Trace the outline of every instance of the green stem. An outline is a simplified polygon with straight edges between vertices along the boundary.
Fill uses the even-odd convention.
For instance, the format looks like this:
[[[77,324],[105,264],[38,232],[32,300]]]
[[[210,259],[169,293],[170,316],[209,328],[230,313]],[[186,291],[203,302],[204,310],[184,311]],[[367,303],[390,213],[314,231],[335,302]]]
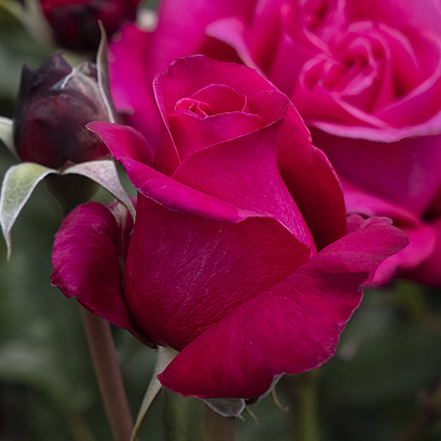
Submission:
[[[209,406],[205,405],[205,441],[234,441],[235,437],[235,417],[224,417],[212,410]]]
[[[115,441],[129,441],[133,428],[133,423],[123,385],[118,362],[116,356],[114,344],[109,322],[81,307],[82,316],[90,351],[105,409],[108,417],[112,432]]]
[[[201,400],[190,397],[183,397],[167,388],[163,388],[164,406],[164,423],[166,435],[165,438],[166,441],[199,441],[203,439],[204,433],[201,423],[203,419],[204,410],[204,404]]]
[[[285,380],[290,383],[288,400],[290,401],[289,406],[293,414],[293,441],[317,441],[320,439],[319,434],[319,429],[317,411],[317,389],[320,372],[316,369],[311,371],[305,372],[292,377],[287,376]]]

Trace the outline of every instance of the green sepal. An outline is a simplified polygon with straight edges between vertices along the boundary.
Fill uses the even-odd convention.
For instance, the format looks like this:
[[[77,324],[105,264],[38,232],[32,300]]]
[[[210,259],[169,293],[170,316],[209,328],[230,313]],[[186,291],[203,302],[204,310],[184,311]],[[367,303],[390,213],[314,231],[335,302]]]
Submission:
[[[0,196],[0,223],[7,247],[7,257],[9,261],[11,250],[11,230],[20,212],[32,193],[37,184],[47,176],[53,173],[58,173],[58,171],[32,162],[25,162],[11,167],[6,171],[3,181]]]
[[[219,414],[224,417],[238,417],[242,413],[246,406],[245,400],[238,398],[217,398],[215,399],[203,399],[204,402],[213,410]]]
[[[19,157],[14,145],[13,138],[13,121],[8,118],[0,116],[0,139],[6,146],[15,157],[15,158],[19,160]]]
[[[5,174],[1,188],[0,201],[0,223],[7,247],[7,258],[9,259],[11,252],[11,230],[20,212],[39,182],[49,175],[54,174],[59,176],[74,175],[79,175],[87,178],[100,185],[123,204],[129,211],[133,219],[135,219],[136,211],[130,199],[121,184],[118,175],[115,164],[112,160],[100,160],[81,163],[69,167],[61,172],[32,162],[26,162],[10,167]]]
[[[158,346],[157,353],[157,360],[153,374],[140,408],[130,441],[135,441],[142,424],[147,414],[147,413],[160,390],[161,390],[162,386],[157,377],[168,365],[178,353],[178,352],[171,348],[167,347]]]
[[[77,164],[67,168],[61,173],[62,175],[73,174],[81,175],[87,177],[101,186],[122,203],[129,211],[134,221],[136,213],[135,209],[131,201],[120,182],[114,161],[109,159],[110,160],[104,160],[90,161]]]

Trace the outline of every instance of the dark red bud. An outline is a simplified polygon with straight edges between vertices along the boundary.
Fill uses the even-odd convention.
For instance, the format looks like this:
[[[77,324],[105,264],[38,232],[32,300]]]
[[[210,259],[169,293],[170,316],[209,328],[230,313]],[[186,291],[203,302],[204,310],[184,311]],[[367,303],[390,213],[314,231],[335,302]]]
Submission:
[[[110,36],[125,24],[136,20],[136,10],[140,0],[41,0],[42,10],[52,29],[53,36],[57,43],[66,48],[79,51],[95,50],[98,46],[100,39],[100,32],[98,24],[99,19],[103,24],[108,36]]]
[[[47,58],[37,70],[25,65],[22,72],[21,82],[14,112],[13,130],[15,147],[21,159],[27,162],[35,162],[53,168],[63,168],[72,164],[107,157],[110,153],[100,138],[85,128],[90,121],[110,121],[109,116],[97,84],[96,69],[94,63],[86,63],[74,69],[57,53]]]

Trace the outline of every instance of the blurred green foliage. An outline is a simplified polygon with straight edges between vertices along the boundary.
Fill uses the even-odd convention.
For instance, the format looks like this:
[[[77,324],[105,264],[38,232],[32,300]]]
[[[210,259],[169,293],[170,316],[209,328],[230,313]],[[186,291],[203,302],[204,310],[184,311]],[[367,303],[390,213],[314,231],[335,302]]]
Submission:
[[[400,282],[386,289],[366,291],[364,300],[343,334],[336,356],[328,363],[315,372],[282,379],[277,388],[280,403],[290,409],[280,410],[269,397],[249,407],[258,422],[247,412],[237,422],[237,440],[288,441],[295,440],[302,422],[305,396],[312,405],[312,424],[320,441],[376,441],[395,440],[419,413],[418,394],[424,391],[430,394],[437,388],[441,372],[441,293],[409,283]],[[12,257],[7,263],[5,242],[0,239],[0,439],[6,441],[102,441],[111,439],[90,359],[77,303],[64,297],[57,289],[50,286],[51,252],[54,235],[62,219],[60,209],[45,189],[44,184],[40,184],[25,207],[12,231]],[[35,67],[53,50],[38,45],[6,11],[0,9],[0,115],[11,117],[22,65],[26,63]],[[139,440],[202,440],[203,408],[201,401],[164,394],[159,396],[148,415]],[[132,411],[135,416],[148,383],[155,360],[155,352],[141,344],[125,331],[113,329],[122,371]],[[5,147],[0,143],[0,177],[16,161]],[[432,441],[441,439],[441,425],[438,421],[417,440]],[[101,201],[110,200],[104,192],[99,192],[96,198]],[[175,422],[180,419],[187,422],[177,430]],[[131,188],[125,179],[126,189]]]

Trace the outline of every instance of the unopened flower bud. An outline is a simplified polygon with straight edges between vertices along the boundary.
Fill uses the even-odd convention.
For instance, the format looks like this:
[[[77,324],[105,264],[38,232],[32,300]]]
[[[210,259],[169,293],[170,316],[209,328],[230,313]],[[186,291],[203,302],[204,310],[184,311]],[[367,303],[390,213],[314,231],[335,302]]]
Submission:
[[[93,63],[85,63],[74,69],[57,53],[47,58],[37,70],[27,66],[23,68],[20,87],[14,111],[13,132],[16,151],[23,161],[34,162],[53,168],[64,168],[75,163],[104,158],[110,155],[108,150],[99,137],[86,129],[85,125],[92,121],[111,121],[98,86],[96,68]]]
[[[140,0],[40,0],[43,13],[51,27],[54,40],[60,45],[68,49],[81,51],[88,50],[93,50],[97,48],[100,40],[100,33],[98,21],[101,21],[106,31],[109,36],[119,29],[123,24],[136,20],[136,10]]]

